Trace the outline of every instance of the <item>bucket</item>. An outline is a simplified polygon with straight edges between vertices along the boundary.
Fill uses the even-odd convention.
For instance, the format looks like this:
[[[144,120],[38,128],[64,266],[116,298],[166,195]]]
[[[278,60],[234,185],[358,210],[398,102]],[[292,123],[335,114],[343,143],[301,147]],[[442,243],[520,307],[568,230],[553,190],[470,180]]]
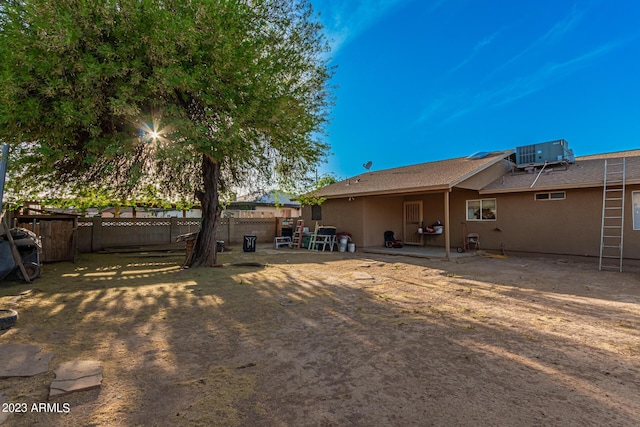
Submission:
[[[348,236],[341,236],[340,239],[340,245],[344,245],[346,246],[348,242]]]
[[[345,244],[343,244],[341,243],[338,247],[339,252],[346,252],[347,246],[346,242]]]
[[[355,245],[354,243],[350,243],[349,242],[348,247],[349,252],[355,252]]]

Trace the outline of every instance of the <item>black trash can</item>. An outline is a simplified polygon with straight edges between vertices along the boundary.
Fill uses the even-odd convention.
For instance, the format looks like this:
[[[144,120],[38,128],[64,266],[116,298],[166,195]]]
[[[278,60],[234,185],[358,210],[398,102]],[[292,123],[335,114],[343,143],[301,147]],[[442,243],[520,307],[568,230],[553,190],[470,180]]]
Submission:
[[[243,251],[246,252],[255,252],[256,248],[256,244],[257,236],[253,235],[246,235],[244,236],[243,245]]]

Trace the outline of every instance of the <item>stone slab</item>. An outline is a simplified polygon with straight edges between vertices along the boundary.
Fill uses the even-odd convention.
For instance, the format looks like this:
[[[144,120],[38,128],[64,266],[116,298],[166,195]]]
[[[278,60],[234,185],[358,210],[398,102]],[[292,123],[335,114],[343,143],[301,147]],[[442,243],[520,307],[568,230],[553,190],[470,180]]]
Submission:
[[[371,275],[365,272],[359,272],[355,271],[357,272],[353,272],[353,278],[356,280],[370,280],[375,278]]]
[[[100,361],[85,360],[69,361],[62,363],[54,370],[55,376],[55,380],[51,383],[50,390],[50,396],[56,396],[77,391],[87,390],[93,388],[101,386],[102,376],[102,367]]]
[[[28,377],[47,372],[49,363],[53,357],[53,353],[43,353],[41,347],[32,344],[8,343],[0,345],[0,378],[15,377]]]
[[[0,425],[4,424],[8,417],[9,413],[7,412],[0,411]],[[5,392],[1,392],[3,393],[0,393],[0,407],[4,407],[4,403],[5,403],[7,398],[7,394]]]

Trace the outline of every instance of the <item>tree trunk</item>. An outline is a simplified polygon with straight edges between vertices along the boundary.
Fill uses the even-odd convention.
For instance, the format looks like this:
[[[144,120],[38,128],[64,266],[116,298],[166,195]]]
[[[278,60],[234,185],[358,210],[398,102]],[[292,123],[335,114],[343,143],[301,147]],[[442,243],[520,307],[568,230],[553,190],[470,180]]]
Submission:
[[[204,187],[204,191],[197,194],[198,199],[200,200],[202,211],[202,220],[201,229],[199,233],[190,255],[184,264],[189,267],[208,266],[210,267],[215,265],[217,260],[216,241],[216,233],[221,211],[221,207],[219,203],[219,196],[218,185],[220,173],[220,164],[215,160],[206,155],[203,155],[202,164],[202,170]]]

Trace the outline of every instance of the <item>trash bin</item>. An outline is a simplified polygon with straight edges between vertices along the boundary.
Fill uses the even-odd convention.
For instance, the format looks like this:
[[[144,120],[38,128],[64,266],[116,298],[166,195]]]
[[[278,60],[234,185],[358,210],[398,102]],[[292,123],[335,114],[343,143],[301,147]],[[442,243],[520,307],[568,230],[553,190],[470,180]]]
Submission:
[[[255,252],[256,248],[256,244],[257,236],[253,235],[246,235],[244,236],[243,247],[243,251],[246,252]]]

